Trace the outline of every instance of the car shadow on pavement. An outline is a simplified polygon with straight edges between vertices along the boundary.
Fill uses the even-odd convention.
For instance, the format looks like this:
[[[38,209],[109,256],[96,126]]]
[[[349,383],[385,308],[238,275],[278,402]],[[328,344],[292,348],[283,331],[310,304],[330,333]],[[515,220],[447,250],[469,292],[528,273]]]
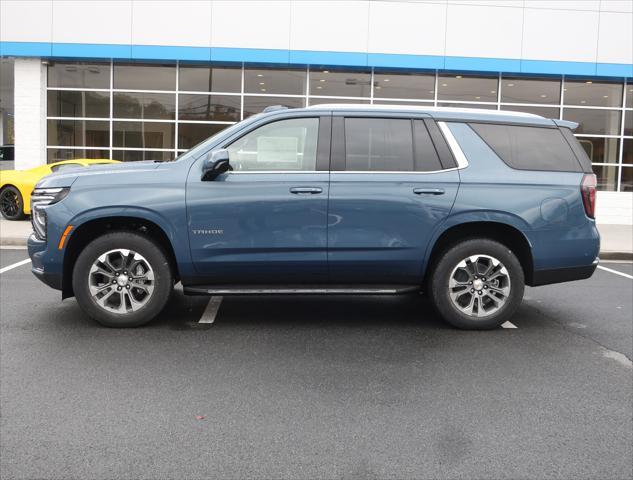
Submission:
[[[355,328],[370,327],[447,329],[452,328],[443,322],[427,300],[418,294],[411,294],[392,296],[345,296],[341,295],[321,296],[234,296],[224,297],[213,325],[198,323],[209,301],[209,297],[192,297],[183,295],[181,291],[176,290],[164,311],[148,327],[162,327],[167,326],[173,329],[189,329],[193,328],[208,329],[220,325],[224,328],[234,327],[239,328],[255,326],[265,329],[278,328],[324,328],[330,326]]]

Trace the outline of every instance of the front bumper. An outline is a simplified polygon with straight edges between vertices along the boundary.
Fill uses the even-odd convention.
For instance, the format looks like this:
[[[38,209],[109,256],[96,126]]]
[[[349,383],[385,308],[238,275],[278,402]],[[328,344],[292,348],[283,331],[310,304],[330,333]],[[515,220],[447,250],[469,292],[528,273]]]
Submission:
[[[599,263],[599,258],[596,258],[591,265],[543,270],[538,270],[534,271],[533,276],[532,286],[538,286],[557,283],[586,279],[592,276]]]
[[[37,278],[50,287],[58,290],[62,290],[62,279],[63,281],[62,271],[59,267],[59,262],[56,262],[56,256],[48,254],[48,246],[46,241],[38,239],[35,234],[31,234],[27,241],[27,245],[28,253],[32,263],[32,272]]]

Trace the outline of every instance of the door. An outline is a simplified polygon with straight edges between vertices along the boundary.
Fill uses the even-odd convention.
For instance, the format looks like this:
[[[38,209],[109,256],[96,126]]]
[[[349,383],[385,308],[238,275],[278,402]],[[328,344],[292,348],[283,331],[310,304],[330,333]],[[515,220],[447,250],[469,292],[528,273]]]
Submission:
[[[200,181],[201,168],[192,168],[187,184],[187,204],[191,253],[195,268],[200,275],[200,283],[256,285],[261,284],[322,284],[327,282],[327,205],[329,181],[329,154],[331,117],[303,117],[278,120],[257,127],[227,146],[230,164],[233,170],[221,175],[212,181]]]
[[[449,214],[455,199],[459,183],[459,174],[454,160],[436,124],[429,119],[415,119],[399,117],[383,118],[337,116],[333,118],[332,141],[332,165],[328,222],[328,257],[330,280],[333,284],[366,283],[419,284],[422,278],[424,255],[433,231]]]

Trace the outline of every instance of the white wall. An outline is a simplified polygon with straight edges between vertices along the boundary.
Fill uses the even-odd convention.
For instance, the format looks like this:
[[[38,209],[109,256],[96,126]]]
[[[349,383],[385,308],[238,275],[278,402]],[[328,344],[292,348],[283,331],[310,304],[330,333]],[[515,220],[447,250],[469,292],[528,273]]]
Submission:
[[[39,59],[31,59],[17,58],[14,64],[14,102],[15,120],[14,124],[15,142],[15,169],[26,169],[41,165],[46,163],[46,69]]]
[[[0,4],[0,41],[222,47],[409,54],[633,64],[633,2],[629,0],[579,0],[571,1],[507,0],[351,1],[239,1],[209,0],[177,1],[145,0],[55,0],[41,1],[3,0]]]
[[[610,192],[600,191],[597,193],[596,214],[596,220],[598,224],[614,224],[633,225],[633,192]]]

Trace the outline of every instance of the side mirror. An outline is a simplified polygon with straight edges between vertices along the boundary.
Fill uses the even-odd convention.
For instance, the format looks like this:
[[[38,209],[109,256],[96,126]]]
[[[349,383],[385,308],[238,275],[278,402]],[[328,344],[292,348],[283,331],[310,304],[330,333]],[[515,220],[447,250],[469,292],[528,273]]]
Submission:
[[[229,162],[229,152],[225,149],[221,149],[210,152],[203,162],[201,181],[211,181],[218,177],[219,175],[232,169]]]

